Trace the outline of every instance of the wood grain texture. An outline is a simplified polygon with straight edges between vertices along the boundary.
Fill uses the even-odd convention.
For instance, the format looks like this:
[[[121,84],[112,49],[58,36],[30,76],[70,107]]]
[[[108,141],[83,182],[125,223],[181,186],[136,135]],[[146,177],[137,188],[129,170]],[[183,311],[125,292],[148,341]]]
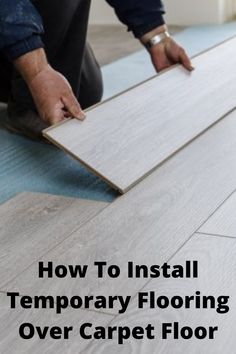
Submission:
[[[95,107],[87,112],[87,119],[83,122],[73,119],[45,131],[44,135],[55,144],[66,151],[121,192],[125,192],[167,158],[210,126],[235,107],[236,75],[235,67],[236,61],[236,39],[233,39],[193,59],[193,65],[197,68],[191,74],[179,66],[132,89],[102,104]]]
[[[28,309],[24,310],[19,308],[15,309],[9,309],[9,298],[0,294],[0,352],[6,354],[56,354],[78,354],[82,352],[84,348],[88,345],[89,341],[81,338],[79,334],[80,325],[84,323],[90,322],[96,325],[105,326],[111,319],[109,315],[99,314],[94,312],[88,311],[67,309],[62,315],[56,315],[53,310],[45,309],[36,310],[32,309]],[[40,340],[36,338],[28,340],[23,340],[19,335],[19,326],[23,323],[31,323],[37,326],[57,326],[61,327],[68,326],[73,326],[74,328],[69,340],[65,340],[59,339],[55,340],[49,338],[44,340]]]
[[[236,237],[236,193],[234,193],[209,219],[198,231],[200,232],[217,235]]]
[[[131,328],[138,325],[146,327],[150,323],[156,328],[155,332],[156,336],[156,340],[132,340],[128,341],[121,347],[116,344],[117,337],[112,341],[104,341],[100,343],[94,341],[83,353],[90,354],[121,354],[125,353],[136,354],[181,354],[185,353],[198,354],[230,354],[235,352],[236,340],[234,332],[236,322],[235,318],[236,308],[236,300],[235,296],[236,288],[235,272],[236,266],[236,240],[224,238],[196,235],[186,244],[182,250],[175,255],[170,264],[184,264],[187,259],[199,260],[199,278],[183,280],[177,279],[163,279],[153,280],[141,291],[146,292],[154,291],[157,296],[165,295],[171,298],[178,295],[183,297],[194,295],[196,291],[200,291],[202,295],[225,296],[230,296],[229,305],[231,310],[225,314],[218,314],[215,309],[186,309],[182,308],[176,310],[172,308],[162,309],[150,309],[147,305],[142,309],[137,309],[137,298],[134,299],[127,313],[119,316],[110,323],[111,326],[128,326]],[[170,337],[166,340],[161,340],[161,323],[179,322],[181,326],[189,326],[193,328],[200,326],[218,326],[219,329],[214,340],[199,340],[195,339],[185,340],[182,339],[176,340]]]
[[[44,194],[28,193],[23,193],[0,206],[0,288],[6,283],[11,280],[46,252],[62,241],[69,235],[107,206],[107,203],[54,196]]]
[[[185,148],[164,164],[156,171],[133,189],[110,205],[101,213],[52,251],[42,257],[43,262],[53,261],[54,265],[65,264],[89,264],[89,270],[86,279],[72,279],[68,277],[64,279],[37,279],[38,267],[37,262],[13,281],[0,290],[16,290],[22,293],[29,293],[36,294],[43,291],[58,294],[65,293],[69,296],[75,294],[83,296],[90,294],[133,295],[147,283],[145,279],[132,280],[127,278],[126,269],[126,262],[131,261],[142,264],[161,264],[176,252],[230,194],[236,188],[236,111]],[[118,264],[121,269],[121,275],[119,279],[111,279],[106,276],[102,279],[98,279],[93,265],[94,261],[105,261],[109,264]],[[117,307],[111,311],[117,313]]]

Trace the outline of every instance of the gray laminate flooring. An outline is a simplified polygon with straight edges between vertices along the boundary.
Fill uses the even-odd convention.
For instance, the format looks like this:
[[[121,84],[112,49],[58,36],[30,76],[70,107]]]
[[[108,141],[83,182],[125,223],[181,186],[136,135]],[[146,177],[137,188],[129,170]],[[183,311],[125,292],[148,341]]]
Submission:
[[[23,194],[1,206],[1,217],[8,222],[4,227],[5,232],[0,240],[3,251],[1,258],[1,293],[0,302],[2,309],[1,314],[0,349],[5,353],[91,353],[186,353],[223,353],[231,354],[236,343],[232,330],[235,326],[235,307],[234,294],[236,290],[235,277],[235,229],[236,153],[236,128],[235,111],[177,153],[132,190],[109,205],[86,202],[87,207],[83,207],[85,201],[62,200],[42,195]],[[78,332],[80,324],[88,321],[101,326],[144,324],[148,321],[154,324],[158,330],[162,321],[179,322],[183,325],[216,325],[220,328],[214,341],[181,340],[177,343],[171,338],[166,341],[157,340],[127,341],[122,347],[117,345],[117,338],[105,341],[82,340]],[[99,295],[131,295],[131,304],[126,314],[120,314],[118,305],[110,310],[99,310],[93,306],[88,310],[81,309],[76,311],[69,308],[62,315],[54,317],[53,311],[9,310],[9,300],[5,293],[9,291],[31,296],[46,294],[74,296]],[[186,310],[176,311],[169,309],[160,312],[148,309],[137,311],[134,304],[137,294],[141,290],[161,292],[170,297],[174,294],[190,295],[198,290],[206,294],[220,295],[225,294],[232,298],[229,312],[223,316],[212,310]],[[184,282],[140,279],[128,279],[125,272],[128,260],[138,264],[161,264],[168,260],[174,264],[184,262],[188,259],[199,260],[200,275],[198,280]],[[18,325],[23,321],[31,321],[42,326],[46,324],[73,324],[77,330],[68,342],[56,342],[50,339],[43,340],[35,339],[25,341],[19,338]],[[67,264],[87,264],[90,270],[86,279],[37,279],[38,260],[45,262],[53,261],[54,265]],[[122,271],[119,280],[107,278],[97,280],[93,266],[95,261],[106,261],[110,264],[118,264]],[[81,207],[84,213],[79,212]]]

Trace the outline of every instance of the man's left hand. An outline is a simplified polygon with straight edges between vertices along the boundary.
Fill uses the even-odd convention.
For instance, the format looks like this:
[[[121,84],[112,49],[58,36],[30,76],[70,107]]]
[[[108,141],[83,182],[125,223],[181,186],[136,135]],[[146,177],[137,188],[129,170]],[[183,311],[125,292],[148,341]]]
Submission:
[[[183,48],[171,38],[167,38],[162,40],[159,44],[155,45],[150,49],[150,53],[153,64],[157,72],[159,72],[170,67],[175,64],[179,63],[183,65],[188,71],[192,71],[194,69],[191,63],[191,61]]]
[[[159,72],[172,66],[179,63],[183,65],[188,71],[192,71],[194,69],[188,56],[185,51],[174,39],[170,37],[166,37],[159,43],[150,48],[149,50],[153,64],[157,72]],[[167,31],[168,33],[168,29],[166,25],[162,25],[147,33],[140,38],[141,43],[144,45],[152,38],[156,35],[162,34]]]

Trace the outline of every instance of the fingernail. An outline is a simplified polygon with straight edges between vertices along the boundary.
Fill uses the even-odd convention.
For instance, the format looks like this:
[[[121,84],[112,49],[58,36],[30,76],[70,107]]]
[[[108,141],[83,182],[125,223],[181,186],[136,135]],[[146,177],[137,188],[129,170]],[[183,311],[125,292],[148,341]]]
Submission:
[[[84,111],[80,111],[79,113],[78,111],[78,117],[77,115],[78,119],[83,120],[86,118],[86,115]]]

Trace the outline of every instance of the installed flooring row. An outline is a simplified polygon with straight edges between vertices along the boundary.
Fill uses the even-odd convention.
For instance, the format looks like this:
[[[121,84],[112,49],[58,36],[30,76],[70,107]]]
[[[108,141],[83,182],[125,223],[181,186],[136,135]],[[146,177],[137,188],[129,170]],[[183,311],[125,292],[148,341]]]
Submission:
[[[166,162],[157,170],[129,192],[110,205],[87,202],[86,208],[83,201],[64,200],[64,206],[60,198],[54,197],[49,198],[45,205],[45,196],[32,194],[32,205],[28,204],[26,196],[19,196],[18,202],[13,201],[0,208],[1,219],[0,240],[0,288],[2,292],[17,291],[22,295],[60,294],[69,296],[76,295],[130,295],[134,305],[137,292],[143,289],[163,289],[163,291],[185,293],[198,290],[216,293],[227,288],[230,294],[234,290],[233,271],[235,267],[235,223],[226,221],[233,219],[231,203],[236,186],[236,127],[235,112],[233,112]],[[1,294],[0,349],[5,353],[76,353],[113,353],[173,353],[173,344],[176,353],[189,352],[197,353],[222,352],[231,353],[234,342],[228,331],[233,324],[232,309],[225,317],[213,311],[201,313],[167,311],[162,313],[146,311],[138,312],[133,305],[125,315],[118,315],[118,307],[108,311],[69,311],[57,316],[53,312],[29,311],[9,311],[8,298]],[[108,341],[103,343],[82,341],[75,333],[70,342],[54,341],[20,340],[16,332],[17,323],[31,321],[41,324],[47,323],[74,324],[78,327],[79,323],[86,322],[103,325],[123,323],[130,325],[145,323],[152,320],[158,324],[166,317],[173,320],[177,317],[184,322],[200,323],[201,319],[205,324],[216,321],[222,331],[216,342],[188,342],[158,341],[128,342],[122,347],[118,346],[115,341]],[[128,279],[125,271],[128,260],[140,264],[161,264],[170,259],[174,262],[183,262],[186,258],[199,259],[201,269],[199,283],[186,283],[154,281],[150,282],[145,279]],[[88,264],[91,269],[86,279],[37,279],[38,260],[46,262],[51,261],[55,264]],[[106,277],[97,280],[92,263],[96,260],[119,265],[122,271],[119,280]],[[217,232],[218,219],[226,220],[225,230],[220,221],[221,229]],[[210,236],[214,233],[231,237]]]

